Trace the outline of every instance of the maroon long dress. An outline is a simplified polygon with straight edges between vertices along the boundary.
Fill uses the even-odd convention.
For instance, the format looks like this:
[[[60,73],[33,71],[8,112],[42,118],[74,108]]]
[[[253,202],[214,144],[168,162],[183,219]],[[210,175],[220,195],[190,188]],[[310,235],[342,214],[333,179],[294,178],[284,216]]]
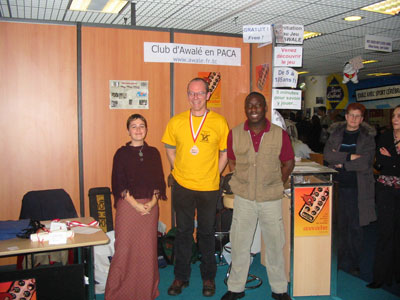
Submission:
[[[116,209],[115,238],[115,253],[112,260],[106,285],[105,300],[112,300],[116,299],[148,300],[155,299],[159,294],[158,288],[159,278],[157,255],[157,228],[159,212],[158,205],[154,206],[148,215],[141,215],[125,200],[121,199],[121,193],[128,189],[138,202],[143,203],[150,201],[155,190],[159,190],[161,199],[166,199],[165,190],[165,184],[160,155],[157,149],[149,146],[145,143],[143,147],[133,147],[128,144],[117,151],[114,157],[112,179],[112,188],[114,196]],[[141,157],[138,152],[143,153]]]

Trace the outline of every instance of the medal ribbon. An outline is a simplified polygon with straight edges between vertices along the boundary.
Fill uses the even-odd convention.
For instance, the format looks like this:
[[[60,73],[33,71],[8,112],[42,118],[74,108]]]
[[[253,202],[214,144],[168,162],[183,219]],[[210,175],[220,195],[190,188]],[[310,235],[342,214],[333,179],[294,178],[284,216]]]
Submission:
[[[205,121],[206,117],[208,113],[208,111],[206,111],[204,115],[198,128],[196,133],[194,133],[193,122],[192,118],[192,114],[190,111],[190,122],[191,132],[194,143],[195,143],[203,125]]]

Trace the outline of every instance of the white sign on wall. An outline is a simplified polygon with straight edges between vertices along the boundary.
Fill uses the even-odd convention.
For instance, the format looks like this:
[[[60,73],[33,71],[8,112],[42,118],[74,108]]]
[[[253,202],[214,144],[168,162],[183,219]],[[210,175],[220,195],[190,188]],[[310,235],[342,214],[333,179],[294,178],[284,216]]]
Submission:
[[[301,109],[301,91],[299,90],[281,89],[272,89],[272,109],[293,109],[297,110]]]
[[[303,25],[286,24],[280,25],[282,24],[278,24],[274,26],[275,37],[276,39],[276,43],[295,44],[303,44],[304,29]]]
[[[286,67],[276,67],[274,68],[273,77],[273,81],[272,83],[273,87],[285,87],[296,88],[298,79],[298,73],[294,69]]]
[[[301,67],[302,65],[302,56],[303,48],[301,47],[275,47],[274,50],[274,66],[279,67],[279,66],[288,67]]]
[[[381,36],[367,35],[365,37],[365,49],[369,50],[387,52],[392,52],[392,38],[385,37]]]
[[[271,25],[246,25],[244,26],[243,27],[243,42],[246,43],[265,43],[269,44],[272,43],[272,32]]]
[[[200,64],[218,65],[241,66],[241,48],[197,45],[168,43],[144,42],[144,62],[156,62],[177,63]]]

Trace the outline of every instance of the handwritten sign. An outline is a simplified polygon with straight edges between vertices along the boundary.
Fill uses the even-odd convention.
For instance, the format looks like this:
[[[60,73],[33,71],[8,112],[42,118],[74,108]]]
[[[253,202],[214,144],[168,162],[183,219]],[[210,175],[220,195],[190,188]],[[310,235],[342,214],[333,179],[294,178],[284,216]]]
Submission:
[[[272,109],[294,109],[296,110],[301,109],[301,91],[299,90],[281,89],[272,89]]]
[[[281,25],[283,24],[279,24],[274,26],[275,37],[276,39],[276,43],[295,44],[303,44],[304,28],[304,26],[302,25],[287,24]]]
[[[271,25],[246,25],[244,26],[243,27],[243,42],[246,43],[265,43],[269,44],[272,43],[272,34]]]
[[[273,87],[285,87],[296,88],[298,80],[298,74],[294,69],[285,67],[276,67],[274,68],[273,83]]]
[[[274,50],[274,66],[279,67],[281,66],[286,67],[301,67],[302,65],[302,56],[303,48],[301,47],[275,47]]]

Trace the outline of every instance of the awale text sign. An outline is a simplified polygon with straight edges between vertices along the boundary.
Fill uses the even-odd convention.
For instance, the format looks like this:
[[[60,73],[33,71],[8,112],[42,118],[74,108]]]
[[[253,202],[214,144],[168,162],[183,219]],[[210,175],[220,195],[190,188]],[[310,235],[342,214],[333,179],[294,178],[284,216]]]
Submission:
[[[301,109],[301,91],[299,90],[281,89],[272,89],[272,109],[293,109],[297,110]]]
[[[168,43],[148,42],[144,42],[144,62],[156,62],[177,63],[200,64],[218,65],[241,66],[241,48],[226,47],[183,44]]]

